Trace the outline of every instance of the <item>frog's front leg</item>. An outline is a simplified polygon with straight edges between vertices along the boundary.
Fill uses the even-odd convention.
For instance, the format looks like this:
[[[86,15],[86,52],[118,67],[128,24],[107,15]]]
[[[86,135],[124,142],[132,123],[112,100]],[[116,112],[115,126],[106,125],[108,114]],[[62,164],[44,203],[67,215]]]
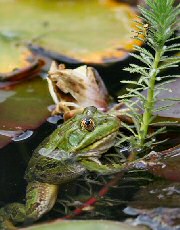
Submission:
[[[19,203],[15,203],[9,204],[4,207],[0,210],[0,229],[14,229],[12,224],[18,224],[16,223],[24,222],[31,223],[38,219],[52,208],[56,200],[58,192],[59,186],[46,183],[34,182],[30,182],[27,187],[26,194],[26,204],[24,205]]]
[[[128,163],[120,164],[100,164],[94,161],[90,160],[83,160],[82,162],[81,160],[81,164],[86,168],[86,170],[93,172],[100,173],[102,175],[108,175],[120,172],[125,171],[130,167],[132,166],[127,164]]]

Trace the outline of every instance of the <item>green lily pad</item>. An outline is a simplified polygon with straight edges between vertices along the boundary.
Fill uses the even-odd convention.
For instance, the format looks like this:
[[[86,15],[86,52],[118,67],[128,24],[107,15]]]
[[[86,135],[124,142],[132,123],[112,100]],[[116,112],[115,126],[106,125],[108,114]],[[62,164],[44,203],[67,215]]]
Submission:
[[[40,78],[33,78],[32,80],[25,81],[20,84],[3,89],[0,90],[0,112],[1,110],[0,119],[0,148],[1,148],[11,141],[11,134],[15,133],[14,134],[22,132],[26,130],[32,130],[40,126],[46,119],[50,114],[47,107],[53,103],[47,89],[47,83]]]
[[[14,43],[11,41],[6,41],[2,35],[0,30],[0,64],[1,62],[0,68],[0,72],[2,73],[11,72],[13,69],[25,67],[23,66],[27,64],[24,61],[23,63],[23,58],[22,56],[25,51],[25,49],[23,49],[16,47]]]
[[[0,28],[0,77],[0,81],[16,81],[30,76],[32,77],[33,75],[38,73],[43,65],[44,65],[44,61],[39,59],[36,59],[32,54],[26,47],[20,46],[18,45],[18,41],[20,38],[20,36],[12,31],[4,30]]]
[[[20,45],[29,44],[36,45],[63,55],[70,59],[91,63],[100,63],[123,59],[128,55],[128,50],[132,50],[132,45],[136,42],[130,37],[132,36],[131,31],[133,27],[132,22],[137,16],[134,10],[130,5],[111,0],[105,1],[92,0],[88,2],[84,0],[75,1],[57,0],[52,1],[38,0],[40,1],[32,0],[28,1],[24,0],[14,1],[0,1],[0,43],[2,44],[9,43],[9,50],[11,45]],[[8,59],[17,60],[14,62],[19,62],[14,53]],[[5,57],[4,62],[8,62]],[[5,50],[6,46],[3,45]]]
[[[98,230],[105,230],[103,229],[110,230],[147,230],[147,228],[142,226],[135,227],[127,224],[113,221],[97,220],[89,220],[87,221],[57,221],[53,223],[49,223],[41,225],[39,225],[27,228],[25,229],[33,229],[42,230],[40,229],[47,230],[54,230],[58,229],[65,230],[72,230],[70,229],[77,230],[85,230],[83,229],[89,230],[93,229]]]

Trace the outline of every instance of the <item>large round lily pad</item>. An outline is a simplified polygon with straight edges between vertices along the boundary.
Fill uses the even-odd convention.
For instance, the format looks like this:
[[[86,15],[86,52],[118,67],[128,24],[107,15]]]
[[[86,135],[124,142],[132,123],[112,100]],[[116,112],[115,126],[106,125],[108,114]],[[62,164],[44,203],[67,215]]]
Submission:
[[[101,63],[124,59],[128,54],[127,50],[132,50],[132,46],[135,42],[131,37],[132,23],[133,19],[136,19],[136,14],[134,10],[131,6],[111,0],[102,1],[94,0],[89,1],[83,0],[76,1],[58,0],[51,1],[39,0],[40,1],[32,0],[16,0],[14,1],[0,1],[0,43],[8,41],[9,45],[12,41],[17,45],[32,44],[31,48],[38,47],[42,47],[46,50],[52,51],[56,53],[64,55],[63,57],[71,62],[73,59],[80,62],[93,63]],[[12,56],[11,59],[19,60]]]
[[[135,227],[127,224],[113,221],[97,220],[89,220],[87,221],[58,221],[53,223],[49,223],[41,225],[33,226],[35,227],[25,228],[27,229],[42,230],[40,229],[47,230],[59,230],[57,229],[66,230],[72,230],[70,229],[77,230],[85,230],[83,229],[89,230],[93,229],[98,230],[105,230],[103,229],[110,230],[147,230],[147,228],[142,226]]]

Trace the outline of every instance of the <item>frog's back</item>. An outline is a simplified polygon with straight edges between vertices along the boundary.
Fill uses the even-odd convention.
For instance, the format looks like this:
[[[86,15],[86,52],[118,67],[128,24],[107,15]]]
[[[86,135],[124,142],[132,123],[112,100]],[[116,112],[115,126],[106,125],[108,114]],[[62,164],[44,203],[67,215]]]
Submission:
[[[55,144],[55,142],[56,136],[59,136],[59,130],[56,130],[40,144],[34,152],[31,159],[30,160],[27,169],[26,168],[25,179],[29,182],[36,181],[53,184],[60,184],[71,180],[77,177],[82,174],[86,170],[79,163],[72,159],[71,155],[63,150],[59,149]],[[54,143],[54,144],[49,144],[53,139]]]
[[[69,163],[58,161],[60,160],[53,159],[39,155],[35,153],[32,159],[33,161],[36,160],[38,164],[31,164],[31,160],[28,166],[25,174],[25,178],[28,182],[35,181],[36,181],[53,184],[61,184],[65,182],[71,181],[71,180],[76,178],[82,174],[84,173],[85,169],[77,162],[67,162]]]

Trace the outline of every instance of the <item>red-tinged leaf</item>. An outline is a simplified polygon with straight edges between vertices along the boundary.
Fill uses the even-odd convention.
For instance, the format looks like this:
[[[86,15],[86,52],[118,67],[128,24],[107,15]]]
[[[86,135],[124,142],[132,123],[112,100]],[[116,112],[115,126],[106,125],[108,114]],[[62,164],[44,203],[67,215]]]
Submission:
[[[38,60],[34,59],[28,66],[18,69],[16,69],[10,72],[6,73],[0,73],[0,88],[4,88],[4,86],[7,86],[18,83],[19,81],[27,79],[28,77],[32,77],[38,74],[40,71],[42,67],[45,63],[43,60],[39,59]]]
[[[165,178],[169,180],[175,181],[179,181],[180,183],[180,146],[177,146],[177,147],[161,152],[161,155],[157,163],[149,166],[150,171],[155,175]]]
[[[5,89],[0,89],[0,148],[1,148],[11,141],[10,133],[5,134],[5,131],[14,131],[14,135],[18,131],[32,130],[40,126],[47,118],[50,114],[47,108],[52,102],[50,95],[49,95],[46,82],[39,78],[34,78],[30,80],[25,81],[20,84],[9,87]],[[12,137],[13,139],[13,134]]]

